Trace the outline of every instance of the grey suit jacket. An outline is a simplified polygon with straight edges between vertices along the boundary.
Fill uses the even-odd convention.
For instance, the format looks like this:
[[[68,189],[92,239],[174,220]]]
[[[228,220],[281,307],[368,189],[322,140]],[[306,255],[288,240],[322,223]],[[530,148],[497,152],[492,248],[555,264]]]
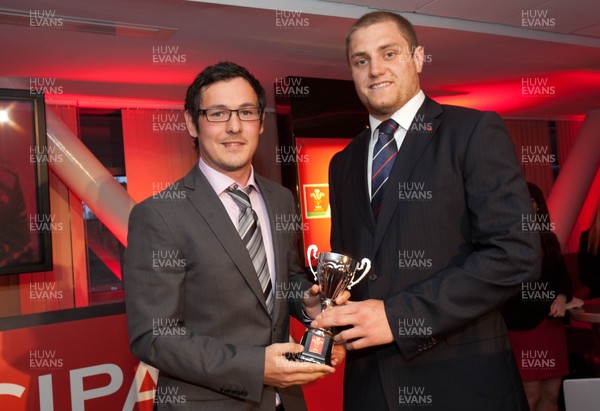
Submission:
[[[289,301],[276,293],[273,320],[269,316],[260,284],[247,251],[219,198],[198,167],[194,167],[189,173],[166,190],[136,205],[130,216],[124,274],[130,345],[133,355],[160,370],[155,402],[159,409],[180,409],[183,401],[186,410],[275,410],[275,388],[263,385],[265,347],[275,342],[289,342],[289,311],[299,317],[300,299]],[[276,279],[274,290],[290,288],[285,285],[292,277],[306,290],[309,286],[297,256],[296,233],[276,230],[276,218],[296,212],[291,191],[257,175],[255,179],[266,205],[271,225],[275,259]],[[278,390],[287,410],[306,409],[300,387]]]
[[[496,308],[519,291],[523,282],[532,281],[539,276],[540,254],[539,236],[523,231],[521,219],[531,212],[530,198],[511,142],[501,118],[493,113],[441,105],[427,98],[417,113],[400,149],[387,182],[378,221],[374,220],[367,191],[367,151],[370,131],[365,131],[333,158],[330,167],[330,187],[332,218],[332,249],[359,259],[367,256],[373,261],[372,273],[352,290],[352,300],[383,299],[387,317],[395,339],[394,343],[348,353],[345,376],[345,408],[351,410],[372,409],[421,409],[450,411],[491,410],[512,411],[526,409],[527,405],[506,334],[506,328]]]

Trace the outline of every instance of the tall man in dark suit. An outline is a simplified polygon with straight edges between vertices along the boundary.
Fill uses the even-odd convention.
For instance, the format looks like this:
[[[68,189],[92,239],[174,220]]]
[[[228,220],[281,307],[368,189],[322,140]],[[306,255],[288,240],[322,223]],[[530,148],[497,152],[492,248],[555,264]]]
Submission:
[[[310,284],[306,279],[297,254],[295,232],[276,231],[275,218],[296,213],[291,191],[254,173],[251,163],[263,126],[266,99],[262,86],[246,69],[233,63],[220,63],[203,70],[188,89],[185,108],[187,126],[199,149],[200,161],[187,175],[163,192],[138,204],[131,213],[125,267],[126,303],[131,351],[142,360],[159,369],[159,379],[154,401],[160,409],[227,411],[244,410],[306,409],[299,384],[307,383],[335,371],[329,366],[287,361],[285,354],[301,352],[303,346],[289,342],[289,315],[314,317],[320,309],[316,285],[307,294]],[[293,289],[285,284],[292,280],[301,286]],[[276,290],[289,290],[283,296]]]
[[[360,18],[349,31],[346,42],[347,57],[359,97],[370,113],[370,129],[359,134],[346,149],[335,155],[330,164],[330,184],[332,219],[331,245],[333,250],[357,258],[369,257],[374,264],[369,278],[352,289],[353,301],[320,314],[312,326],[352,326],[337,335],[337,342],[345,341],[348,349],[344,394],[346,410],[424,409],[446,411],[506,411],[527,410],[527,404],[506,333],[506,327],[496,308],[520,290],[522,284],[539,276],[540,241],[520,228],[522,219],[531,212],[530,200],[510,138],[500,117],[494,113],[437,104],[421,92],[418,78],[423,66],[424,50],[418,46],[414,29],[406,19],[389,12],[374,12]]]

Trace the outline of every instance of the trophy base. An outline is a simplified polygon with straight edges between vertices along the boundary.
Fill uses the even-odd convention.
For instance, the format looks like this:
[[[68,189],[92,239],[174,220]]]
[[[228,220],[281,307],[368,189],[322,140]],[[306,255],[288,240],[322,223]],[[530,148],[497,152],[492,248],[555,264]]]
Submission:
[[[305,331],[300,344],[304,346],[303,352],[298,357],[299,360],[319,364],[325,364],[331,366],[331,352],[334,344],[333,335],[322,329],[309,329]]]

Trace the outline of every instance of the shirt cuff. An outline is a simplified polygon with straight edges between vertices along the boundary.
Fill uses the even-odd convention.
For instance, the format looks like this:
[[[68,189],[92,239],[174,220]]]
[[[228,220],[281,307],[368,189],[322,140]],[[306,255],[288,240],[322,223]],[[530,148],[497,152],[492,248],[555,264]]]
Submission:
[[[305,304],[302,304],[301,315],[300,321],[301,321],[303,325],[307,328],[309,328],[312,321],[313,321],[308,315],[305,310],[304,305]]]

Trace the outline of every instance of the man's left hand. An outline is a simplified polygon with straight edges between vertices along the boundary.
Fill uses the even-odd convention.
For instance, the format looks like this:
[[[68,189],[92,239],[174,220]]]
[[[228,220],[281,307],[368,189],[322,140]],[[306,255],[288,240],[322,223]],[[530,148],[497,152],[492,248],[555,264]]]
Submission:
[[[366,300],[358,302],[347,301],[345,305],[331,308],[318,315],[315,320],[311,323],[311,328],[321,328],[337,326],[346,326],[351,325],[353,327],[343,331],[336,335],[334,339],[336,343],[345,343],[345,347],[349,350],[360,349],[390,343],[394,341],[392,333],[386,315],[383,300]]]

